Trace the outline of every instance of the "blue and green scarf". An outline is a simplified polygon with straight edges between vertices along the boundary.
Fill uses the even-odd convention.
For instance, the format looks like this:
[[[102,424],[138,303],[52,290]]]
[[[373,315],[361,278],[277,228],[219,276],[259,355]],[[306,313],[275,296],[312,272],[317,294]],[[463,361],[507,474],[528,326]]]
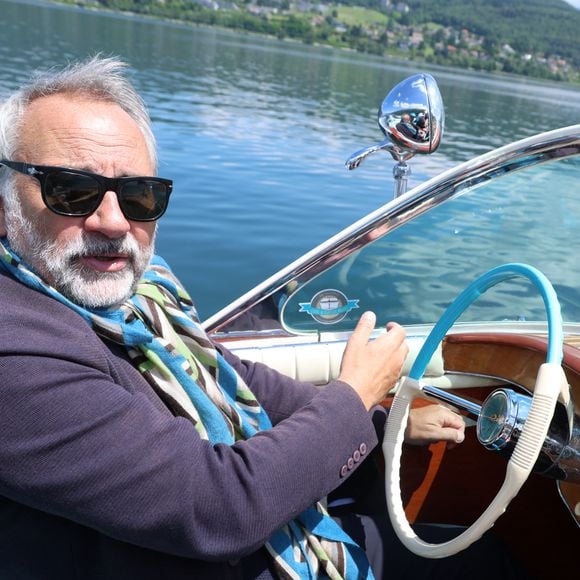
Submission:
[[[5,238],[0,243],[0,264],[12,276],[25,285],[43,293],[64,304],[82,316],[98,335],[105,339],[125,346],[133,363],[174,413],[190,419],[201,437],[215,444],[224,443],[231,445],[272,427],[268,416],[244,381],[215,347],[201,326],[192,301],[164,261],[155,255],[133,296],[117,310],[88,310],[72,302],[37,276],[10,248]],[[285,579],[322,578],[355,580],[373,577],[364,552],[325,511],[320,503],[303,512],[272,535],[265,547],[273,559],[278,576]]]

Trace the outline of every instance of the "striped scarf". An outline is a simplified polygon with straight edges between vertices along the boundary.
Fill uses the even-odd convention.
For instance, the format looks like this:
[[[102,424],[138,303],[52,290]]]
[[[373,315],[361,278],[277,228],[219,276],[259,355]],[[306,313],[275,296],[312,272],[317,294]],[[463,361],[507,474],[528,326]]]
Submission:
[[[125,346],[133,363],[139,370],[174,414],[189,418],[201,438],[216,443],[232,444],[250,437],[259,431],[271,428],[271,422],[248,386],[214,346],[202,328],[191,299],[162,259],[155,255],[132,297],[117,310],[88,310],[70,301],[31,271],[9,247],[5,239],[0,244],[0,263],[7,272],[22,283],[55,299],[81,315],[102,338]],[[315,504],[275,532],[265,546],[272,558],[278,577],[285,579],[322,578],[354,580],[373,577],[364,552],[325,511],[321,504]]]

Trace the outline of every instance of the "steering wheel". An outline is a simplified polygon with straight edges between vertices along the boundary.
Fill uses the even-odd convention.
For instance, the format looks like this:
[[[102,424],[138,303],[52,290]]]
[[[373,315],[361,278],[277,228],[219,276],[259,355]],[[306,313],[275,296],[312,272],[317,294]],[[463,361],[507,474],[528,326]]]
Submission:
[[[566,397],[568,384],[561,365],[562,357],[563,333],[560,306],[555,292],[549,280],[538,270],[525,264],[511,263],[492,269],[469,285],[451,304],[431,331],[406,378],[401,383],[394,397],[387,424],[383,445],[386,467],[386,496],[389,514],[395,531],[402,543],[411,551],[420,556],[431,558],[443,558],[454,554],[468,547],[492,526],[518,492],[528,477],[538,457],[554,412],[559,393]],[[499,283],[515,277],[524,277],[529,279],[541,293],[547,314],[548,328],[548,348],[546,362],[541,365],[537,376],[530,409],[519,439],[507,464],[506,475],[502,486],[490,504],[478,519],[460,535],[449,541],[438,544],[427,543],[418,537],[412,529],[406,517],[402,503],[399,479],[400,463],[404,434],[412,401],[422,393],[421,377],[435,350],[449,329],[459,317],[480,295]]]

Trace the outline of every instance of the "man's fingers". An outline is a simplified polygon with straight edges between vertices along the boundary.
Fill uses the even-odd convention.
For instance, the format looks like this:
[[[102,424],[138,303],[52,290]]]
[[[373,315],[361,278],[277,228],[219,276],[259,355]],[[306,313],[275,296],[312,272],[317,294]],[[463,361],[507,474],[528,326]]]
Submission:
[[[465,426],[465,422],[462,416],[457,412],[453,410],[448,408],[444,405],[438,404],[439,409],[438,409],[441,414],[441,427],[451,427],[457,429],[463,429]]]
[[[403,328],[397,325],[391,325],[385,334],[380,334],[378,338],[370,340],[376,324],[376,316],[371,310],[363,313],[354,331],[351,335],[342,358],[339,379],[344,381],[351,385],[360,396],[367,409],[380,402],[399,377],[401,368],[408,349],[405,340],[405,333]]]
[[[348,342],[353,345],[363,345],[367,344],[375,327],[376,321],[376,316],[371,310],[363,313],[350,337]]]
[[[407,442],[414,444],[427,444],[439,441],[446,441],[448,449],[464,441],[465,437],[465,423],[463,417],[442,405],[433,404],[422,407],[412,409],[409,417],[409,421],[405,435]]]
[[[406,337],[405,331],[402,326],[396,323],[391,322],[387,324],[387,332],[379,336],[378,340],[384,343],[389,343],[394,346],[398,347],[405,341]],[[409,351],[407,347],[405,352]]]
[[[463,431],[459,429],[451,428],[442,428],[439,433],[440,440],[447,441],[453,443],[460,443],[464,441],[465,436]]]

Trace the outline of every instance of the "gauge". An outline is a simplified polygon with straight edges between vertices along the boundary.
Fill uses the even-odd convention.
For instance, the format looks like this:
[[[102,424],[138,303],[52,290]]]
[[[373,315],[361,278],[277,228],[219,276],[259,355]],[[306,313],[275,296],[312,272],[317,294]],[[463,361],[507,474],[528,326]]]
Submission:
[[[506,435],[505,430],[510,428],[508,418],[510,414],[510,410],[511,402],[504,390],[496,390],[484,401],[477,424],[477,435],[479,440],[484,446],[496,449],[502,448],[506,441]]]

